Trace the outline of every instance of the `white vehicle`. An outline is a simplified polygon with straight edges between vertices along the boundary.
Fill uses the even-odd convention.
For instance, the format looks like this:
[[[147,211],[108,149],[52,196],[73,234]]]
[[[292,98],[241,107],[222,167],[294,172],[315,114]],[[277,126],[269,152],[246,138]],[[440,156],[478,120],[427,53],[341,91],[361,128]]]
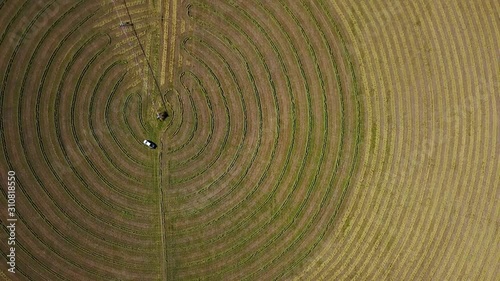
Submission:
[[[145,145],[152,149],[154,149],[158,146],[155,143],[149,140],[145,140],[143,141],[144,145]]]

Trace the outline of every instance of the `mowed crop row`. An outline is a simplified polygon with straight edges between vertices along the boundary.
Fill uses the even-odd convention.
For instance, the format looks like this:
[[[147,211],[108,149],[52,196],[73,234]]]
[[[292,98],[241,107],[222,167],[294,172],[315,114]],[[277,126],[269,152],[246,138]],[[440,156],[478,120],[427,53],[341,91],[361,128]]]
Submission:
[[[298,269],[328,235],[346,193],[356,161],[360,139],[361,113],[352,61],[340,29],[331,18],[321,17],[321,7],[308,2],[244,3],[212,3],[208,1],[192,1],[185,3],[187,21],[194,29],[181,37],[181,52],[188,67],[179,69],[178,93],[168,95],[177,105],[172,124],[180,124],[166,130],[170,142],[167,146],[169,182],[166,191],[167,206],[168,274],[174,279],[195,279],[200,277],[215,279],[269,279],[283,277]]]
[[[498,158],[490,157],[498,154],[498,80],[498,51],[499,34],[498,23],[488,11],[498,11],[500,7],[491,0],[464,5],[457,3],[418,1],[406,4],[396,1],[390,3],[379,1],[361,4],[345,1],[335,4],[341,20],[358,23],[350,26],[353,52],[359,61],[364,105],[366,119],[364,120],[367,143],[361,155],[360,180],[353,184],[351,196],[356,199],[350,202],[342,220],[345,227],[339,228],[334,234],[334,242],[323,249],[298,278],[309,280],[395,279],[454,280],[459,279],[482,280],[495,280],[498,275],[498,221],[500,210],[498,203]]]
[[[17,219],[16,274],[7,276],[15,280],[332,280],[495,280],[500,274],[499,202],[500,171],[499,89],[500,5],[493,0],[453,3],[444,0],[380,1],[277,0],[273,1],[210,0],[120,1],[24,1],[1,1],[0,7],[0,181],[7,182],[6,171],[16,171]],[[170,116],[163,122],[155,120],[154,113],[165,108]],[[155,141],[159,147],[152,151],[141,143],[145,138]],[[10,232],[4,227],[0,233],[0,240],[6,242]],[[0,206],[6,206],[7,191],[2,187]],[[0,250],[4,258],[11,250],[2,241]],[[0,216],[2,225],[7,225],[6,214]]]
[[[100,280],[115,278],[154,279],[160,278],[160,230],[158,226],[156,179],[152,176],[153,158],[140,142],[152,127],[143,117],[143,98],[135,85],[139,66],[134,59],[113,51],[113,46],[126,39],[126,35],[113,33],[120,22],[111,4],[102,6],[98,3],[83,1],[38,3],[31,5],[27,1],[22,3],[5,2],[0,9],[2,23],[0,51],[4,59],[0,63],[1,92],[0,97],[1,118],[2,170],[15,170],[17,177],[17,230],[19,234],[16,246],[18,260],[14,280],[67,280],[75,276],[79,279]],[[97,28],[92,26],[103,17],[117,17],[113,20]],[[139,53],[140,47],[135,41],[129,52]],[[6,205],[6,190],[2,189],[2,206]],[[8,252],[3,242],[0,250],[5,258]],[[0,233],[5,242],[8,234],[5,229]],[[131,14],[141,6],[131,6]],[[7,223],[2,215],[2,225]]]

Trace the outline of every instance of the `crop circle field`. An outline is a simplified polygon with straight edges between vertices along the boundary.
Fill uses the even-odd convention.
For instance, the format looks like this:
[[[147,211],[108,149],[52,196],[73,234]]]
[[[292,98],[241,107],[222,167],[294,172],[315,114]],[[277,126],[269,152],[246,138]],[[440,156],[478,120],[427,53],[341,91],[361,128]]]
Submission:
[[[481,0],[468,3],[422,0],[411,1],[209,0],[98,0],[0,1],[0,174],[1,188],[0,277],[4,280],[497,280],[500,275],[500,4],[492,0]],[[7,212],[9,171],[15,171],[16,214],[9,217]],[[6,226],[16,217],[15,245],[8,244],[10,231]],[[15,274],[8,267],[13,245],[15,250]],[[159,146],[152,150],[142,143],[146,138]],[[161,111],[169,114],[163,122],[155,118]]]

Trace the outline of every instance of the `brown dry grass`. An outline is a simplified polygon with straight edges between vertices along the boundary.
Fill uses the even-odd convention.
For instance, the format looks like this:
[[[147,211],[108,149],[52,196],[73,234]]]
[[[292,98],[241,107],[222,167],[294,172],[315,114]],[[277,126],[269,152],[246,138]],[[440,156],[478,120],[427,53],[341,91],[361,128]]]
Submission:
[[[130,1],[100,1],[20,3],[1,2],[0,12],[0,103],[1,117],[0,182],[6,182],[6,172],[12,168],[18,174],[18,274],[7,276],[13,280],[196,280],[388,280],[494,280],[499,275],[500,245],[499,109],[499,4],[489,0],[464,4],[445,1],[288,1],[194,0]],[[171,117],[161,123],[153,117],[159,107],[166,107]],[[153,151],[140,144],[144,138],[154,139],[160,147]],[[135,26],[120,28],[118,22],[131,20]],[[3,241],[0,248],[3,258],[8,252]],[[1,231],[0,240],[6,241],[7,231]],[[1,207],[7,201],[2,188]]]

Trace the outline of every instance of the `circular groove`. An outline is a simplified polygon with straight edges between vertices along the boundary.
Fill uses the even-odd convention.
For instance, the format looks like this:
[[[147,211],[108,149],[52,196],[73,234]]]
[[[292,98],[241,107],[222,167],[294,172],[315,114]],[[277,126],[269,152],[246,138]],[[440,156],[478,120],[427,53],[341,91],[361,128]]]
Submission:
[[[438,0],[354,2],[350,1],[232,0],[112,1],[51,1],[0,1],[0,85],[0,180],[7,182],[5,171],[16,170],[17,264],[15,280],[339,280],[436,279],[495,280],[499,273],[500,246],[499,107],[500,3],[490,0],[460,3]],[[153,140],[159,147],[152,151],[142,144],[143,139]],[[170,115],[162,123],[153,117],[161,109]],[[7,189],[1,188],[0,205],[7,205]],[[10,250],[3,244],[0,251],[5,258]],[[7,225],[6,216],[0,216],[1,225]],[[2,241],[10,232],[3,228]],[[119,26],[129,20],[133,25]]]

